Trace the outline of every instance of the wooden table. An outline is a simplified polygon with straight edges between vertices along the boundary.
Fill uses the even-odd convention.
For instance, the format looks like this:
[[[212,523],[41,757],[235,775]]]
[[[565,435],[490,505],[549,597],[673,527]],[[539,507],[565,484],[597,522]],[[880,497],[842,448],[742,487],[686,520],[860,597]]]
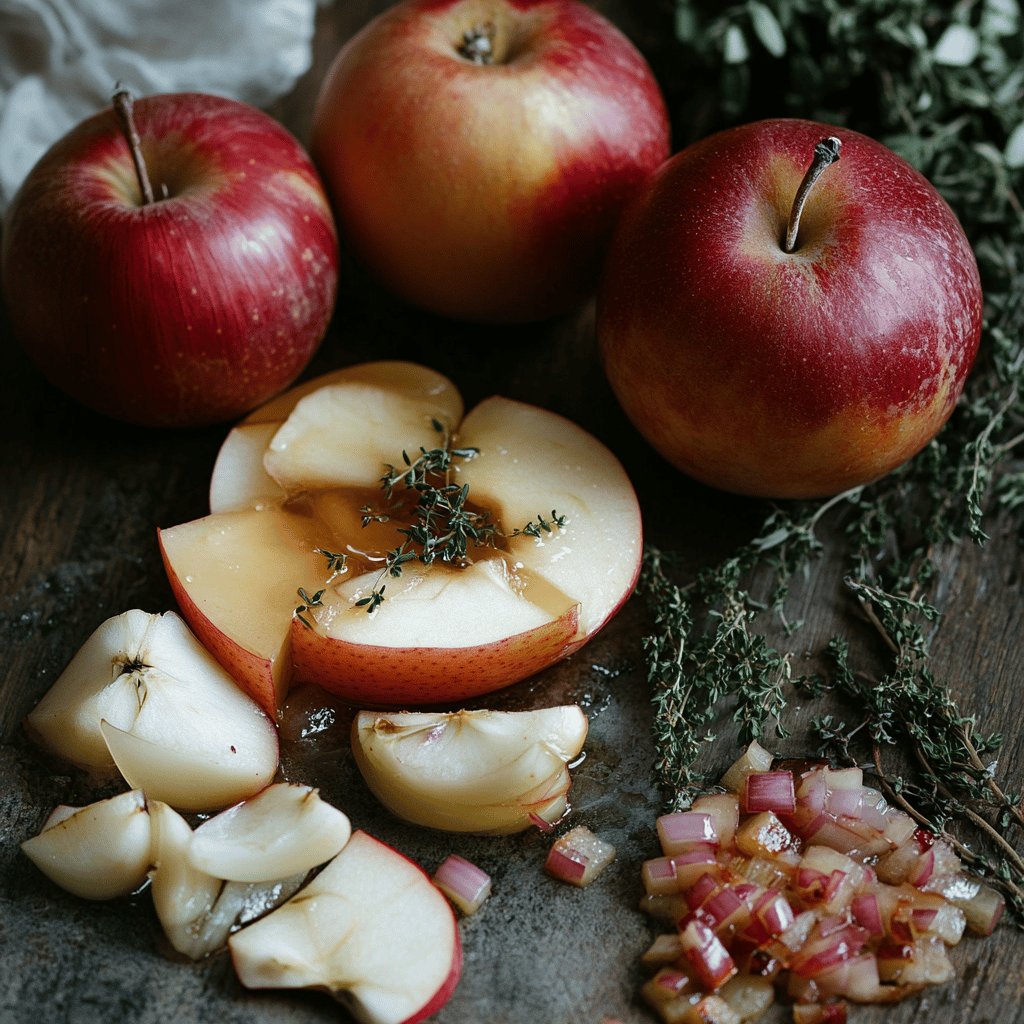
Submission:
[[[3,645],[0,854],[0,1021],[141,1024],[158,1021],[309,1022],[345,1018],[334,1003],[319,994],[249,994],[237,985],[224,955],[194,966],[166,957],[148,897],[91,905],[64,894],[42,878],[17,849],[56,803],[94,799],[86,781],[35,751],[22,735],[20,722],[87,636],[104,618],[135,606],[154,611],[174,607],[155,544],[155,529],[204,515],[210,470],[225,428],[168,433],[128,428],[77,407],[46,385],[3,330],[1,385],[8,426],[0,443],[0,635]],[[634,995],[641,977],[636,960],[653,934],[637,906],[640,862],[657,851],[652,824],[660,803],[650,781],[649,707],[639,640],[646,626],[643,607],[634,599],[600,637],[566,663],[488,702],[501,708],[579,701],[592,717],[586,760],[576,773],[574,814],[618,847],[618,860],[599,882],[583,892],[560,886],[540,872],[548,840],[538,833],[496,840],[430,834],[389,819],[365,790],[348,753],[344,714],[318,741],[287,745],[283,767],[288,778],[316,784],[354,820],[432,868],[451,850],[466,855],[494,875],[494,894],[481,914],[462,923],[466,960],[463,981],[438,1020],[452,1024],[599,1024],[604,1014],[639,1023],[653,1019]],[[681,550],[693,567],[710,564],[753,535],[765,512],[762,504],[717,493],[690,482],[654,455],[619,412],[595,357],[592,306],[540,326],[497,328],[452,323],[405,307],[387,295],[346,256],[334,324],[307,375],[370,358],[406,358],[436,367],[460,385],[468,405],[495,392],[548,407],[580,422],[618,453],[638,488],[650,541]],[[1022,555],[1015,539],[997,525],[986,549],[967,547],[944,562],[939,598],[945,614],[934,641],[935,659],[963,706],[1008,735],[999,770],[1011,788],[1024,785],[1021,685]],[[953,952],[959,980],[894,1009],[855,1008],[855,1022],[1024,1022],[1024,957],[1018,933],[1005,926],[989,941],[969,939]],[[791,598],[790,616],[807,620],[795,641],[798,652],[817,650],[838,627],[859,630],[839,586],[842,564],[834,526],[818,568]],[[316,89],[339,44],[386,3],[381,0],[348,0],[320,13],[313,68],[276,112],[305,141]],[[668,12],[644,16],[622,0],[597,4],[642,43],[668,38]],[[809,705],[796,715],[789,753],[805,750]],[[714,761],[723,767],[736,752],[725,728]]]

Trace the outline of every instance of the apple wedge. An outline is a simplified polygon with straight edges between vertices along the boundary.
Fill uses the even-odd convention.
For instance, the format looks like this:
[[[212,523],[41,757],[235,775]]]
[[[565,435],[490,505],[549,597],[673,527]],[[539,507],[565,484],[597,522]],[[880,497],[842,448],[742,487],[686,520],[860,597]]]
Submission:
[[[48,749],[83,768],[100,770],[116,767],[134,788],[144,789],[148,797],[187,810],[207,810],[225,806],[258,792],[272,779],[278,765],[278,741],[273,723],[236,685],[173,612],[153,614],[134,609],[105,621],[90,637],[26,720],[27,729]]]
[[[364,485],[377,481],[385,464],[399,458],[403,449],[414,453],[420,446],[434,444],[433,419],[453,428],[462,416],[462,400],[455,386],[441,374],[416,364],[397,361],[379,361],[343,368],[297,386],[253,412],[229,433],[219,452],[211,478],[210,509],[212,513],[249,508],[261,502],[286,498],[290,477],[303,489],[311,488],[315,476],[333,485],[347,484]],[[336,435],[335,444],[324,443],[318,422],[325,408],[345,425]],[[280,435],[276,436],[301,401],[319,392],[324,393],[310,400]],[[276,466],[283,476],[271,475]]]
[[[603,626],[636,586],[642,547],[640,511],[631,484],[617,459],[589,433],[554,413],[497,397],[487,400],[460,422],[462,402],[451,383],[433,371],[407,363],[371,363],[342,370],[281,396],[237,427],[224,444],[211,487],[211,516],[160,532],[165,564],[182,612],[221,663],[268,713],[274,714],[291,682],[312,682],[366,708],[449,704],[496,690],[538,672],[576,650]],[[428,541],[443,545],[459,533],[453,522],[487,523],[489,531],[440,558],[425,548],[421,519],[440,522],[423,500],[456,500],[455,519],[444,520]],[[429,479],[414,476],[418,463],[431,464]]]
[[[413,712],[389,713],[359,712],[352,724],[352,747],[356,763],[373,794],[394,814],[413,823],[448,831],[498,835],[521,831],[531,826],[535,816],[552,823],[565,813],[570,780],[567,764],[581,753],[588,729],[587,718],[578,706],[570,705],[519,712],[469,711],[446,713]]]
[[[295,893],[313,868],[335,856],[346,844],[352,832],[346,815],[320,799],[316,789],[282,782],[204,822],[193,832],[182,817],[164,803],[152,802],[154,868],[150,873],[155,910],[174,949],[197,960],[224,946],[230,932],[262,916]]]
[[[232,936],[228,944],[239,980],[248,988],[286,988],[309,987],[326,990],[347,1005],[355,1017],[366,1024],[414,1024],[440,1010],[460,979],[462,956],[458,929],[450,904],[421,869],[398,852],[361,831],[356,831],[346,846],[311,883],[280,908]]]
[[[299,784],[279,783],[270,786],[252,798],[225,810],[201,824],[193,833],[188,858],[200,870],[226,880],[245,882],[262,882],[306,871],[333,858],[346,844],[351,834],[348,816],[320,798],[317,789]]]
[[[151,827],[145,799],[141,791],[134,790],[81,808],[60,806],[49,818],[38,835],[23,842],[20,848],[38,868],[60,887],[82,898],[103,900],[130,893],[140,887],[146,878],[151,856]]]

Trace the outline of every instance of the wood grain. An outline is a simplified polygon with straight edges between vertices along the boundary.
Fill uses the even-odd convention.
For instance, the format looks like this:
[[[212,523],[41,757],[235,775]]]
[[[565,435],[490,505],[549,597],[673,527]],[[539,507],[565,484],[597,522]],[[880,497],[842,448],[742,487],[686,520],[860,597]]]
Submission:
[[[134,606],[156,611],[173,606],[155,544],[155,529],[204,514],[208,478],[224,428],[172,433],[133,429],[80,409],[47,386],[2,327],[0,385],[6,428],[0,443],[0,642],[3,651],[0,855],[0,1022],[147,1024],[154,1021],[315,1022],[346,1017],[329,999],[313,994],[249,994],[240,989],[224,956],[196,966],[166,958],[147,898],[91,906],[47,884],[19,853],[17,843],[34,832],[54,804],[95,798],[88,782],[38,754],[22,735],[20,722],[90,632],[106,617]],[[346,713],[315,743],[286,743],[283,768],[288,778],[315,783],[363,826],[432,867],[454,849],[494,875],[494,895],[480,915],[462,924],[467,957],[464,981],[437,1019],[445,1024],[597,1024],[605,1014],[638,1023],[653,1019],[634,997],[640,977],[636,962],[652,931],[637,910],[639,863],[655,853],[653,822],[659,804],[648,774],[653,754],[639,640],[646,627],[642,606],[634,599],[604,633],[573,659],[489,701],[494,706],[518,707],[577,700],[593,721],[586,760],[577,772],[573,806],[579,819],[616,844],[620,857],[601,882],[582,892],[551,884],[540,871],[547,840],[539,834],[497,840],[433,835],[391,820],[366,792],[347,752]],[[381,291],[346,255],[336,317],[309,375],[368,358],[400,357],[424,362],[453,377],[470,405],[493,392],[531,401],[575,418],[617,452],[638,487],[648,539],[680,550],[693,570],[711,563],[751,536],[765,514],[763,504],[710,491],[682,477],[650,451],[619,412],[595,357],[592,306],[546,324],[508,329],[457,324],[411,310]],[[1024,562],[1016,537],[999,528],[986,548],[967,548],[943,561],[940,592],[944,615],[933,639],[936,663],[964,708],[1007,737],[998,770],[1010,788],[1024,787],[1024,704],[1021,700]],[[853,1010],[854,1022],[1024,1023],[1024,957],[1018,933],[1004,926],[988,941],[969,939],[953,952],[958,980],[896,1008]],[[806,622],[796,639],[798,653],[817,651],[838,628],[872,640],[841,591],[842,560],[836,527],[829,528],[825,554],[811,577],[795,591],[787,611]],[[381,0],[348,0],[320,11],[313,69],[276,111],[303,139],[308,137],[315,89],[339,44],[386,4]],[[665,35],[665,11],[611,0],[598,5],[641,41]],[[785,753],[806,750],[805,725],[823,706],[807,704],[797,712]],[[725,722],[713,759],[724,768],[735,752]]]

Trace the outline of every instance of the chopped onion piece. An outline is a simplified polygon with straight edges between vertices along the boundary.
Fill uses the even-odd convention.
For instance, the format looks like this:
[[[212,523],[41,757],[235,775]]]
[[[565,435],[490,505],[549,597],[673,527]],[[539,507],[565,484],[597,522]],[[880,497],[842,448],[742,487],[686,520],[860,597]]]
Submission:
[[[743,793],[746,777],[753,772],[766,772],[770,770],[773,758],[771,754],[766,750],[755,740],[750,743],[742,755],[726,772],[721,779],[722,786],[736,793]]]
[[[793,775],[790,771],[774,771],[748,774],[745,781],[743,804],[746,813],[756,813],[764,811],[771,811],[787,814],[795,811],[795,787]]]
[[[822,1003],[800,1004],[793,1005],[793,1024],[846,1024],[847,1018],[847,1004],[841,1001]]]
[[[738,971],[736,966],[722,942],[708,926],[697,920],[690,920],[681,933],[681,942],[685,958],[698,980],[706,990],[713,992],[719,988]]]
[[[433,875],[434,883],[464,915],[471,915],[477,911],[490,894],[492,882],[491,877],[476,865],[456,854],[451,854],[442,862]]]
[[[771,858],[781,853],[793,844],[794,838],[774,813],[769,810],[748,818],[736,831],[735,842],[740,851],[749,856]]]
[[[577,826],[556,841],[550,850],[545,865],[547,872],[558,879],[580,887],[590,884],[614,859],[615,850],[612,845],[600,839],[585,826]]]
[[[686,811],[663,815],[657,819],[656,826],[662,849],[666,856],[682,853],[689,849],[692,844],[697,843],[718,847],[718,837],[715,831],[711,815],[692,811]]]
[[[732,844],[739,820],[739,799],[735,793],[705,795],[698,798],[691,805],[691,811],[707,814],[711,817],[713,829],[720,845],[724,848]]]

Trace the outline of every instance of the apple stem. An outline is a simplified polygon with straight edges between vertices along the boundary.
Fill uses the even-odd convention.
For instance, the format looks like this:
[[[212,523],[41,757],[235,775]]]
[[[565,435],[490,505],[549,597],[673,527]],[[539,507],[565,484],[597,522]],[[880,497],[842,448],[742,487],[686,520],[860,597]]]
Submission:
[[[154,203],[154,195],[141,149],[141,140],[136,129],[133,114],[134,96],[119,80],[115,85],[115,89],[112,98],[113,107],[131,152],[142,196],[142,206]]]
[[[492,63],[494,58],[493,47],[495,28],[493,24],[489,22],[477,26],[463,33],[462,43],[457,47],[458,54],[475,64],[482,65],[488,65]]]
[[[783,244],[784,251],[790,253],[794,251],[798,234],[800,220],[804,206],[813,187],[823,172],[840,158],[841,140],[831,135],[816,144],[812,161],[796,193],[790,215]]]

